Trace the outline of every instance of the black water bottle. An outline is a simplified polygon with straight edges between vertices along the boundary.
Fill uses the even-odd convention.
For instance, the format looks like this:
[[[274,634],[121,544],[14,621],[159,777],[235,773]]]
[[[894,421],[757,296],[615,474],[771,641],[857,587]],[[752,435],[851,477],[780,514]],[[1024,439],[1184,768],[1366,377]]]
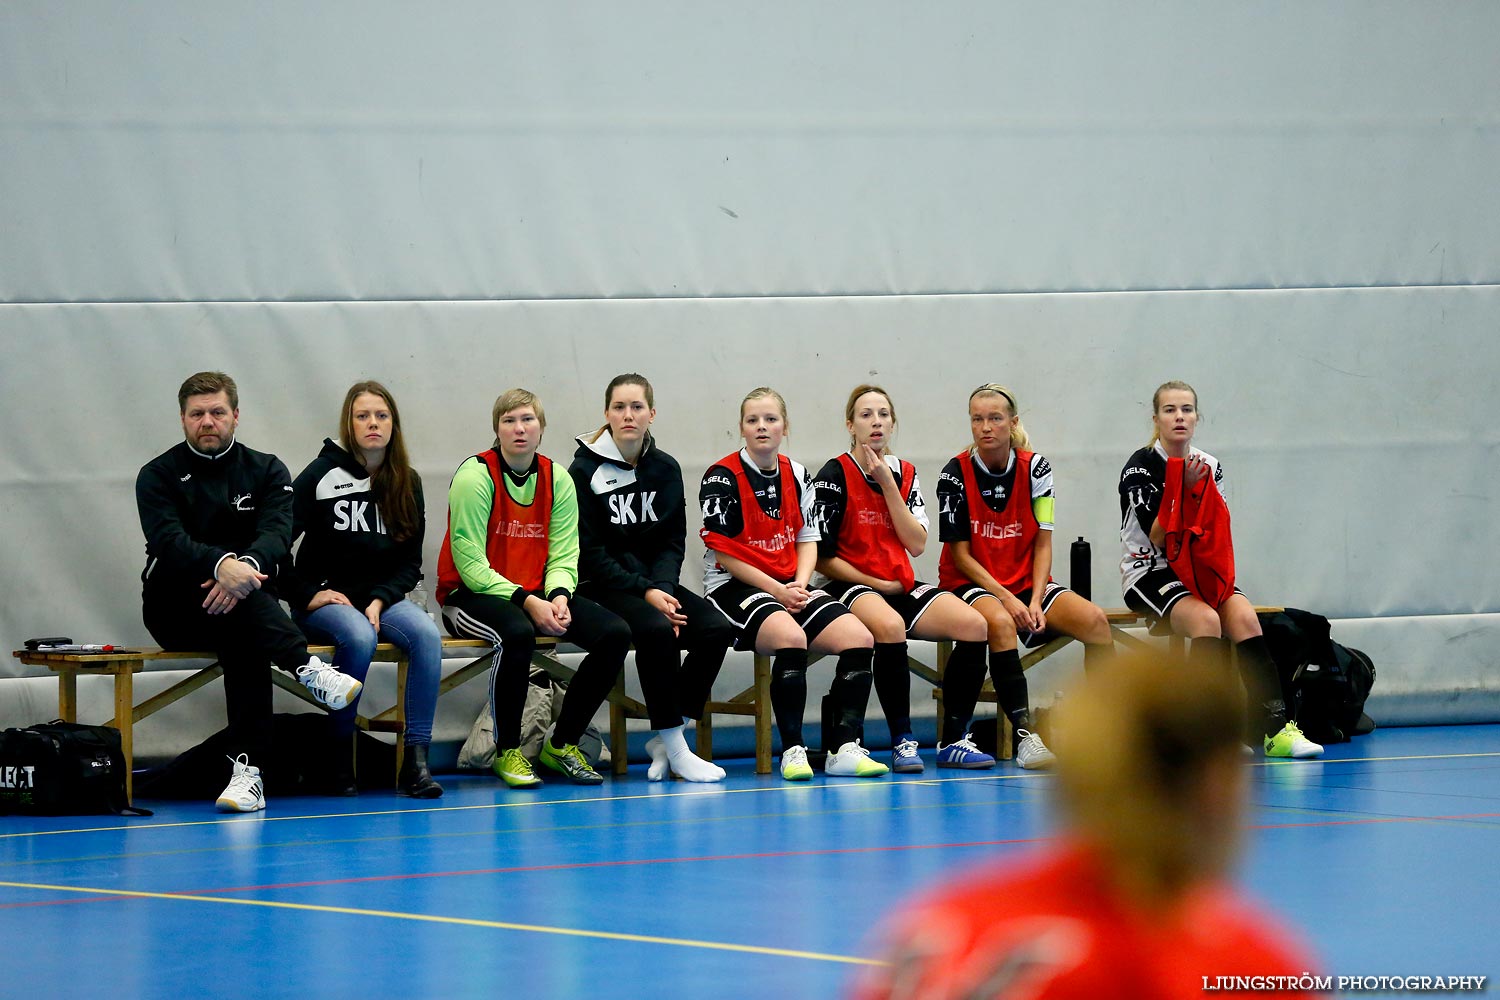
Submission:
[[[1086,600],[1091,600],[1091,547],[1082,535],[1071,545],[1070,558],[1070,586],[1073,591]]]

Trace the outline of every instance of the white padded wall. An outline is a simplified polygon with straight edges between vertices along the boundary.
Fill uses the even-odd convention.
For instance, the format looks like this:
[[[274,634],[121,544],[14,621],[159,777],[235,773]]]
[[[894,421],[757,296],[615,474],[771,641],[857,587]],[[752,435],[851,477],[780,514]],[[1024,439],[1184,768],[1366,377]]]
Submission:
[[[0,244],[0,298],[33,301],[530,298],[1445,284],[1494,280],[1498,6],[1485,3],[1106,3],[631,3],[204,3],[167,0],[154,4],[0,5],[0,195],[7,236]]]
[[[242,383],[244,441],[280,453],[295,472],[315,453],[351,380],[378,376],[397,392],[430,497],[429,572],[444,517],[442,486],[460,458],[485,444],[489,401],[516,382],[542,391],[551,421],[545,450],[566,459],[571,435],[597,424],[602,384],[619,370],[642,369],[658,384],[661,439],[692,475],[733,446],[734,403],[754,384],[777,384],[793,405],[792,454],[813,466],[840,448],[843,393],[866,377],[889,385],[904,421],[897,450],[917,462],[926,485],[967,436],[962,401],[974,383],[998,378],[1019,391],[1035,441],[1059,470],[1059,556],[1076,534],[1093,540],[1095,593],[1115,604],[1116,478],[1125,455],[1145,439],[1150,389],[1174,376],[1199,386],[1207,416],[1199,440],[1230,468],[1241,577],[1252,596],[1398,631],[1414,615],[1433,644],[1393,644],[1420,689],[1424,651],[1464,673],[1466,706],[1499,701],[1489,649],[1467,617],[1498,612],[1494,407],[1499,222],[1493,178],[1500,174],[1500,9],[1490,4],[1265,3],[1227,9],[1196,4],[682,4],[201,4],[0,6],[0,538],[0,648],[45,631],[139,642],[140,539],[130,488],[137,467],[176,440],[175,387],[192,370],[224,367]]]

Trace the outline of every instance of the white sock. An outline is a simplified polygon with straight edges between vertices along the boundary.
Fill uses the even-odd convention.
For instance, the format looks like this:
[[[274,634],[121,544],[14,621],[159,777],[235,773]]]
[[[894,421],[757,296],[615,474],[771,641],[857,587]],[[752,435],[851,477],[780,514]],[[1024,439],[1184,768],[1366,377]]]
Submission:
[[[683,719],[684,740],[687,732],[690,728],[696,731],[696,726],[697,720],[684,716]],[[722,780],[726,775],[724,769],[710,761],[706,761],[717,771],[719,779]]]
[[[669,760],[667,751],[660,736],[653,736],[646,744],[645,749],[651,757],[651,763],[648,769],[648,780],[655,782],[666,780],[669,775]]]
[[[716,782],[722,780],[724,773],[721,768],[694,755],[688,747],[683,734],[683,727],[679,726],[659,731],[659,736],[667,753],[671,769],[685,780],[693,782]]]

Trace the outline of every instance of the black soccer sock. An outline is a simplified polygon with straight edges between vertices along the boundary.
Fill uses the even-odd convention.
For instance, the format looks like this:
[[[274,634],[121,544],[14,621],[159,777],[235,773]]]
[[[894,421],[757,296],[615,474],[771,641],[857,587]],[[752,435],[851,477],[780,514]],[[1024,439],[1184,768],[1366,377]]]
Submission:
[[[831,686],[830,694],[837,706],[837,719],[831,738],[825,733],[825,749],[832,753],[847,743],[860,738],[872,683],[871,665],[873,650],[867,647],[846,649],[839,654],[835,678]]]
[[[773,655],[770,695],[773,711],[784,750],[794,746],[804,746],[802,724],[806,703],[806,688],[807,652],[806,648],[783,648],[775,651]]]
[[[893,743],[911,733],[910,686],[908,671],[908,647],[906,641],[895,643],[875,643],[873,658],[874,685],[878,700],[887,720]]]
[[[985,676],[985,657],[986,643],[982,641],[958,641],[944,668],[942,687],[944,712],[939,739],[940,744],[946,745],[964,737],[971,720]]]
[[[998,704],[1014,729],[1033,729],[1029,709],[1029,695],[1027,683],[1021,666],[1019,650],[990,650],[990,673]]]
[[[1228,641],[1219,637],[1198,637],[1191,640],[1188,658],[1193,665],[1207,670],[1222,669],[1227,665],[1228,649]]]
[[[1278,732],[1287,724],[1287,712],[1279,674],[1264,636],[1254,636],[1236,644],[1239,673],[1248,694],[1252,710],[1260,713],[1263,731],[1268,737]]]
[[[1108,666],[1115,658],[1115,648],[1113,640],[1103,644],[1084,644],[1084,664],[1086,673],[1091,673]]]

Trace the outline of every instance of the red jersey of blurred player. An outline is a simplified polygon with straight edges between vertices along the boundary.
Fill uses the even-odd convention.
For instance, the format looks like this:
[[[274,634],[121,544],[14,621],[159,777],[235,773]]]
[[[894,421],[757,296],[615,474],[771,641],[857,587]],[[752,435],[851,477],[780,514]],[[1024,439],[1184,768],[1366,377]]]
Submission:
[[[1216,996],[1314,996],[1295,982],[1315,967],[1280,925],[1281,918],[1240,898],[1225,879],[1236,853],[1247,794],[1247,771],[1238,739],[1243,725],[1241,701],[1225,671],[1204,671],[1181,664],[1124,660],[1091,676],[1060,718],[1057,804],[1065,831],[1057,844],[1025,857],[994,862],[900,908],[882,936],[885,965],[868,970],[855,984],[857,1000],[1096,1000],[1103,997],[1160,1000],[1205,996],[1206,983]],[[1288,990],[1233,991],[1233,977],[1273,977]]]

